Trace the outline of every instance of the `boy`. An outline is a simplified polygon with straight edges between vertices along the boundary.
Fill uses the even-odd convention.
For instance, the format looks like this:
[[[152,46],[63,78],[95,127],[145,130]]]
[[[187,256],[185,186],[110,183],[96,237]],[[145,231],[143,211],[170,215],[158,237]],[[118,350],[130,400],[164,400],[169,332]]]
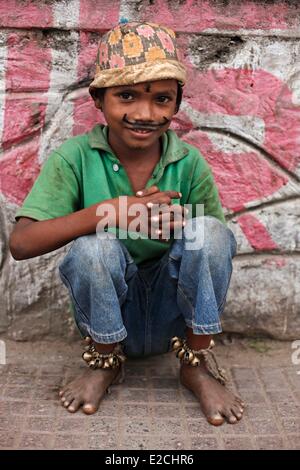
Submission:
[[[90,91],[96,107],[104,113],[108,126],[97,125],[90,133],[69,139],[50,156],[30,193],[16,216],[18,221],[10,239],[10,249],[15,259],[25,259],[52,251],[75,240],[59,268],[62,280],[69,290],[75,312],[76,324],[88,343],[83,358],[89,366],[85,373],[60,391],[61,403],[72,413],[81,407],[86,414],[95,413],[105,392],[111,384],[121,381],[124,358],[161,354],[173,348],[181,362],[180,382],[195,394],[207,419],[211,424],[236,423],[242,416],[244,403],[224,387],[224,378],[211,350],[212,335],[221,331],[219,317],[223,309],[232,269],[232,258],[237,250],[233,234],[226,226],[216,187],[208,165],[195,148],[181,141],[173,131],[168,130],[172,118],[179,109],[186,72],[177,55],[174,33],[170,29],[150,23],[127,23],[116,27],[103,36],[99,44],[96,73]],[[140,211],[140,238],[129,236],[135,207]],[[200,238],[204,230],[202,246],[187,248],[192,237]],[[196,204],[204,204],[204,217],[196,216]],[[192,209],[188,221],[184,204],[190,204]]]

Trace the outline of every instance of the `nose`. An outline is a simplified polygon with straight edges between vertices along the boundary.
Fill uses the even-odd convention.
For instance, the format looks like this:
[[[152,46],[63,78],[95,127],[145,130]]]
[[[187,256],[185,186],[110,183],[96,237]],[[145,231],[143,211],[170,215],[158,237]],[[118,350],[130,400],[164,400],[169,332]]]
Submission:
[[[137,122],[145,122],[150,123],[155,122],[154,116],[154,112],[153,108],[152,103],[147,100],[143,100],[143,101],[138,102],[136,106],[131,115],[131,119]]]

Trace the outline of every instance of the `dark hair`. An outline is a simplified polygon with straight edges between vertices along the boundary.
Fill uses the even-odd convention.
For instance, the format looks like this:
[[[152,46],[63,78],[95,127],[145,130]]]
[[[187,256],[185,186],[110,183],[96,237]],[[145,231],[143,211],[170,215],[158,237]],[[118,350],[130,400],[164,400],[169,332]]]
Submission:
[[[99,88],[97,89],[95,88],[91,90],[91,95],[93,99],[97,99],[97,98],[101,100],[105,97],[104,96],[106,88]],[[177,89],[176,104],[176,108],[175,112],[177,113],[179,110],[182,99],[183,93],[183,88],[178,82]]]

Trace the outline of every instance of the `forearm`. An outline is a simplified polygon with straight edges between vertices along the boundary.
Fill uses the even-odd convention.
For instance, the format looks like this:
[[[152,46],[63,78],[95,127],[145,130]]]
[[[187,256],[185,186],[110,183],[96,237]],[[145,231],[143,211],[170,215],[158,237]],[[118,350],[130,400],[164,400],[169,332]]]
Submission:
[[[13,257],[17,260],[21,260],[30,258],[44,254],[55,250],[65,245],[76,238],[96,232],[97,224],[103,218],[96,215],[97,204],[87,208],[83,209],[62,217],[41,221],[30,222],[21,226],[16,226],[10,237],[10,249]],[[114,203],[114,200],[104,201],[104,203]]]

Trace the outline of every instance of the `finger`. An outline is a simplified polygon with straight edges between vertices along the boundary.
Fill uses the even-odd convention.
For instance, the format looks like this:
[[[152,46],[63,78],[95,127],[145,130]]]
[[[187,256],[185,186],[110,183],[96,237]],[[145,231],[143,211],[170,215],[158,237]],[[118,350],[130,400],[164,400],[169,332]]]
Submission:
[[[155,199],[153,199],[147,202],[146,205],[149,208],[147,209],[152,209],[152,210],[157,212],[157,213],[165,207],[163,206],[169,206],[171,203],[171,198],[168,197],[170,196],[161,195],[157,197],[157,195],[154,196],[156,196]]]
[[[167,190],[168,191],[164,191],[164,194],[168,196],[172,199],[180,199],[182,197],[182,193],[177,191]]]
[[[182,197],[182,193],[181,193],[177,191],[168,190],[166,191],[160,191],[150,195],[151,197],[150,201],[151,200],[155,199],[158,195],[158,197],[163,196],[167,197],[170,199],[179,199]]]
[[[165,203],[170,205],[172,199],[180,199],[182,195],[180,192],[174,191],[161,191],[147,196],[148,202],[147,200],[146,204],[148,207],[148,203],[158,204]]]
[[[150,195],[161,191],[159,189],[158,187],[154,185],[149,188],[145,188],[136,192],[136,196],[138,197],[142,197]]]
[[[187,220],[186,216],[181,212],[183,212],[180,208],[180,213],[178,210],[174,212],[175,211],[172,211],[161,213],[157,216],[157,215],[152,216],[151,219],[155,222],[159,222],[163,224],[168,222],[169,221],[174,221],[179,223],[182,224],[182,222],[186,222]]]
[[[189,209],[185,207],[180,205],[181,204],[171,204],[173,205],[169,206],[170,211],[174,212],[174,214],[182,214],[183,216],[187,216],[189,212]]]
[[[177,238],[182,232],[183,227],[184,227],[186,223],[184,220],[180,222],[173,221],[167,222],[163,224],[158,228],[160,229],[155,229],[155,234],[159,236],[159,239],[164,239],[168,240],[172,237],[176,237]]]

